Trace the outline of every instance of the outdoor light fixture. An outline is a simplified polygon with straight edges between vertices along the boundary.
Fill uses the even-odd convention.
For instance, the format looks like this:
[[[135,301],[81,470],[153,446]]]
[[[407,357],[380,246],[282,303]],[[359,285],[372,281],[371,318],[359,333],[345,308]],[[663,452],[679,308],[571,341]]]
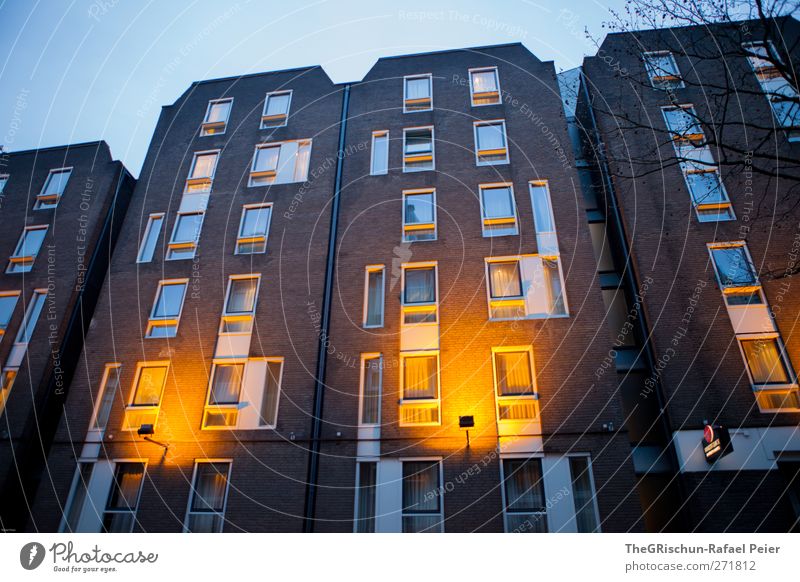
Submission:
[[[471,415],[467,416],[459,416],[459,428],[466,431],[467,447],[468,449],[470,445],[469,433],[469,429],[474,428],[475,425],[474,416]]]
[[[143,437],[143,440],[150,442],[159,446],[163,448],[164,452],[162,456],[162,460],[165,458],[170,445],[162,443],[151,438],[155,433],[153,424],[142,424],[137,431],[138,435]]]

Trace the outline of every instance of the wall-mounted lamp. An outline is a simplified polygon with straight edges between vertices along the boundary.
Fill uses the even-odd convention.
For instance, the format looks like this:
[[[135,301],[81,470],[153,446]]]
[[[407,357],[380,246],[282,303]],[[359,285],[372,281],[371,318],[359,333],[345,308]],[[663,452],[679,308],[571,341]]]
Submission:
[[[468,416],[459,416],[459,429],[466,431],[467,448],[471,447],[470,446],[469,429],[474,428],[475,425],[474,416],[470,415]]]
[[[137,432],[139,436],[142,436],[144,441],[145,440],[161,447],[165,450],[162,456],[162,461],[166,456],[167,452],[169,448],[169,444],[162,443],[151,438],[155,433],[153,424],[142,424]]]

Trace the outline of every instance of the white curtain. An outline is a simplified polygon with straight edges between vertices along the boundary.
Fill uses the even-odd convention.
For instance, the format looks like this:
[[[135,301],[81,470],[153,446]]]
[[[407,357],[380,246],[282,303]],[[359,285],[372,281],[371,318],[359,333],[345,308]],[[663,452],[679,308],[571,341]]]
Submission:
[[[223,122],[227,121],[231,103],[230,101],[212,103],[208,116],[207,122],[210,123]]]
[[[408,513],[423,512],[439,512],[438,482],[439,473],[437,461],[414,461],[403,463],[403,511]]]
[[[379,417],[379,410],[381,386],[381,365],[383,360],[379,357],[364,360],[364,374],[361,422],[365,424],[377,424]]]
[[[409,269],[405,271],[405,304],[422,303],[429,303],[435,301],[435,293],[434,268],[425,268],[423,269]]]
[[[490,263],[489,268],[491,296],[495,298],[514,297],[518,297],[522,295],[521,279],[519,273],[519,264],[517,261],[508,263]]]
[[[542,475],[541,460],[536,458],[528,459],[507,459],[503,461],[506,491],[506,497],[507,509],[511,511],[544,511],[546,507]]]
[[[437,396],[437,385],[436,381],[437,369],[436,356],[417,356],[403,358],[404,374],[404,385],[402,397],[405,399],[435,399]]]
[[[500,218],[514,216],[514,211],[511,196],[511,190],[507,187],[501,187],[497,188],[485,188],[481,190],[483,198],[484,217],[488,218]]]
[[[232,279],[230,293],[228,300],[227,313],[251,313],[254,308],[255,297],[257,282],[256,278],[248,278],[244,279]]]
[[[287,116],[289,104],[290,96],[287,92],[286,94],[269,95],[266,113],[267,116],[278,115],[282,114]]]
[[[787,384],[790,380],[779,351],[776,339],[772,338],[741,341],[753,379],[755,384]]]
[[[430,78],[427,77],[423,78],[406,80],[406,87],[407,99],[421,99],[430,97],[430,93],[429,88]]]
[[[492,92],[497,91],[497,88],[494,71],[486,71],[482,72],[476,72],[472,74],[473,84],[473,92],[477,93]]]
[[[209,177],[212,175],[215,165],[217,157],[216,152],[211,154],[204,154],[196,156],[193,170],[191,178],[195,178]]]
[[[198,463],[194,487],[194,494],[192,502],[192,511],[222,511],[224,506],[225,494],[227,484],[228,468],[228,463]]]
[[[211,400],[211,404],[223,405],[228,404],[235,404],[239,402],[239,396],[244,368],[244,364],[226,364],[215,366]]]
[[[307,142],[303,142],[299,144],[295,159],[293,179],[294,182],[302,182],[306,180],[308,172],[311,148],[311,144]]]
[[[498,392],[500,396],[507,396],[527,394],[533,394],[533,386],[530,365],[530,358],[528,352],[496,352],[497,382]]]

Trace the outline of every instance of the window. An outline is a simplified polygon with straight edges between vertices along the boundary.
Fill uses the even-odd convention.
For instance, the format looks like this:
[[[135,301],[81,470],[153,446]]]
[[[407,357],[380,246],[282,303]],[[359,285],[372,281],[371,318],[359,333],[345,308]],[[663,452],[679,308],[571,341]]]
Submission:
[[[72,171],[72,167],[59,169],[51,170],[40,193],[37,196],[33,210],[49,209],[56,208],[66,187]]]
[[[646,69],[652,85],[655,88],[668,90],[672,89],[683,88],[684,84],[681,78],[679,69],[673,55],[667,51],[660,51],[656,52],[648,52],[643,54]]]
[[[191,165],[185,188],[185,193],[211,192],[213,180],[219,155],[219,151],[195,152]]]
[[[435,166],[433,127],[425,127],[423,128],[412,128],[404,129],[403,138],[404,155],[403,160],[403,171],[408,172],[433,170]]]
[[[164,219],[164,213],[155,213],[149,215],[143,238],[141,241],[137,258],[137,263],[144,263],[151,262],[152,260]]]
[[[493,237],[513,235],[519,234],[516,208],[512,184],[484,184],[479,186],[481,210],[482,214],[482,231],[484,237]]]
[[[166,260],[175,260],[190,259],[194,258],[197,248],[204,218],[204,212],[193,212],[189,213],[178,213],[173,230],[171,239],[168,245]]]
[[[9,178],[9,174],[0,174],[0,194],[2,194],[3,193],[6,186]]]
[[[599,517],[594,490],[590,459],[588,456],[569,456],[569,465],[575,511],[576,528],[579,533],[599,532]]]
[[[103,515],[102,533],[131,533],[134,525],[145,472],[145,462],[118,462],[116,465],[113,480]]]
[[[507,164],[509,162],[505,123],[502,119],[497,121],[483,122],[474,122],[474,131],[476,154],[476,162],[478,166],[487,165]]]
[[[563,291],[562,276],[558,257],[526,256],[522,257],[500,257],[486,259],[487,290],[489,306],[489,317],[493,320],[566,316],[568,313]]]
[[[690,193],[699,222],[706,222],[732,220],[736,217],[720,176],[719,170],[714,161],[710,148],[706,146],[697,147],[691,143],[683,143],[675,142],[676,151],[681,161],[681,166],[687,187]]]
[[[204,136],[224,134],[232,106],[233,98],[210,100],[206,112],[201,129],[200,135]]]
[[[185,525],[185,532],[202,533],[220,533],[223,529],[231,465],[230,461],[204,461],[195,461],[194,472],[190,494]]]
[[[529,186],[534,218],[534,223],[537,235],[537,249],[540,255],[551,257],[557,257],[559,254],[559,250],[551,200],[547,181],[531,181]]]
[[[36,257],[45,239],[48,228],[47,224],[46,225],[32,226],[24,228],[13,254],[9,259],[9,264],[6,271],[8,273],[22,273],[31,271]]]
[[[404,77],[404,113],[432,110],[432,74],[408,76]]]
[[[5,333],[13,315],[14,310],[20,294],[20,292],[0,292],[0,340]]]
[[[123,430],[136,431],[143,425],[148,424],[156,425],[163,390],[166,382],[169,363],[165,362],[138,363],[130,399],[126,408],[123,426]]]
[[[15,339],[15,344],[26,344],[30,343],[32,337],[47,296],[47,289],[36,289],[32,294],[22,322]]]
[[[188,283],[188,279],[160,281],[150,315],[145,337],[150,338],[170,338],[176,336],[186,290]]]
[[[90,430],[95,431],[103,431],[106,429],[112,408],[118,392],[120,388],[120,377],[121,365],[117,363],[106,364],[96,404],[96,406],[90,426]]]
[[[701,127],[693,106],[689,105],[683,105],[674,107],[663,107],[662,111],[667,128],[676,142],[689,142],[696,144],[703,141],[704,137],[704,133]]]
[[[252,332],[252,327],[260,278],[256,276],[247,275],[243,276],[230,276],[227,293],[219,333],[248,333]]]
[[[74,475],[66,508],[61,525],[59,529],[59,533],[77,533],[79,521],[85,504],[88,498],[88,488],[92,475],[95,463],[93,462],[79,462],[76,471]]]
[[[296,140],[298,141],[277,142],[257,146],[254,154],[249,181],[249,187],[277,184],[304,182],[307,178],[311,149],[311,140]]]
[[[402,462],[403,475],[402,494],[402,533],[443,532],[442,514],[440,462],[436,460],[430,461],[426,460],[420,461],[415,460]]]
[[[371,175],[383,175],[388,173],[389,136],[389,130],[381,130],[372,133],[372,139]]]
[[[520,318],[525,316],[525,304],[523,294],[523,288],[519,260],[501,261],[488,263],[488,274],[490,301],[490,319],[498,319]]]
[[[400,413],[400,426],[421,425],[436,425],[440,424],[439,411],[439,357],[438,352],[410,352],[401,354],[401,390]]]
[[[748,55],[749,62],[770,105],[774,115],[779,125],[786,130],[790,141],[800,140],[800,97],[797,90],[782,74],[775,64],[782,62],[771,43],[758,42],[760,43],[744,43],[743,47]]]
[[[290,108],[292,94],[291,90],[271,92],[266,95],[264,109],[262,115],[260,129],[282,127],[287,125]]]
[[[263,429],[274,429],[277,425],[277,418],[283,362],[282,358],[261,358],[239,359],[228,358],[214,361],[207,395],[202,424],[202,429],[238,429],[242,430]]]
[[[367,266],[365,271],[365,293],[363,326],[366,328],[379,327],[383,327],[384,323],[384,283],[385,269],[383,265]]]
[[[470,78],[470,86],[472,106],[493,105],[501,102],[498,74],[496,66],[488,68],[474,69],[469,70]]]
[[[715,270],[718,282],[725,298],[726,304],[730,306],[760,304],[764,303],[759,280],[745,243],[717,243],[709,245],[709,250]]]
[[[773,411],[795,411],[800,410],[800,399],[793,371],[780,338],[777,334],[769,334],[760,336],[751,336],[743,335],[737,336],[757,401],[762,412]]]
[[[493,349],[495,387],[498,422],[513,421],[526,421],[536,419],[538,415],[538,400],[533,373],[533,357],[531,348],[522,348],[505,347]]]
[[[424,264],[404,266],[403,271],[403,285],[402,304],[403,324],[437,323],[438,307],[436,266]]]
[[[261,254],[266,252],[267,244],[267,237],[271,219],[272,208],[272,204],[251,204],[243,206],[236,246],[235,254]]]
[[[355,505],[356,509],[355,522],[355,529],[356,533],[374,533],[376,529],[376,497],[377,475],[377,462],[373,461],[359,461],[356,466],[356,498]]]
[[[0,417],[2,417],[8,398],[18,372],[18,368],[5,368],[0,376]]]
[[[409,242],[428,241],[436,239],[436,206],[434,190],[409,190],[403,192],[403,242]]]
[[[372,426],[380,424],[380,413],[382,386],[382,372],[383,366],[381,354],[362,354],[361,361],[361,379],[359,425],[364,426]]]
[[[503,485],[503,495],[505,526],[506,532],[527,532],[544,533],[548,531],[546,502],[541,458],[508,458],[501,461]]]

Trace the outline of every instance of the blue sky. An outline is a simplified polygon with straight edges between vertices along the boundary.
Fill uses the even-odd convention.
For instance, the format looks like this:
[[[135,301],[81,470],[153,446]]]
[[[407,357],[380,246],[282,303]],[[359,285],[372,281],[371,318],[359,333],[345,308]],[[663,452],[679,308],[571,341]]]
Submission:
[[[162,104],[170,104],[195,80],[320,64],[336,83],[361,79],[378,57],[427,51],[521,41],[542,60],[554,60],[558,71],[579,65],[583,55],[594,53],[594,46],[584,38],[584,26],[598,38],[604,34],[600,24],[608,18],[608,6],[621,9],[624,0],[545,0],[435,1],[332,1],[198,0],[191,2],[128,0],[0,0],[0,142],[9,151],[103,139],[137,177]]]

